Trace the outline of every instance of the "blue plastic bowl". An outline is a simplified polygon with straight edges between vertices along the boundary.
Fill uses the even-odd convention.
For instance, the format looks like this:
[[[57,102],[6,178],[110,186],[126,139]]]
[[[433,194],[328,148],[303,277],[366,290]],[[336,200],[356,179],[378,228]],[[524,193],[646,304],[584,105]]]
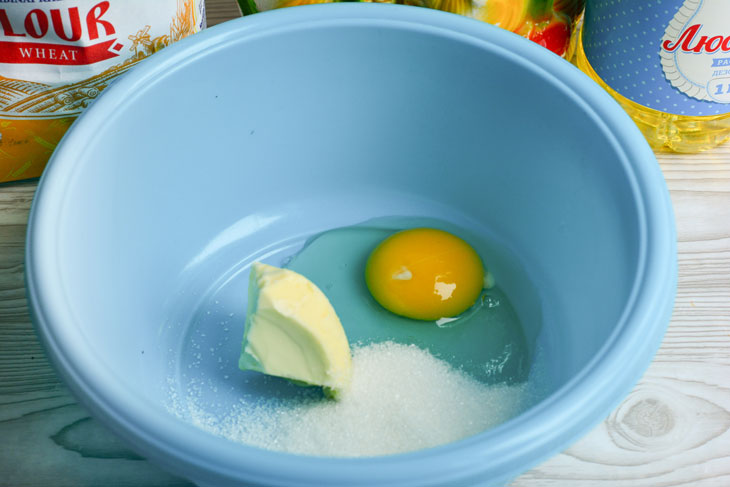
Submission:
[[[661,341],[671,313],[676,284],[676,239],[670,200],[657,161],[635,126],[607,94],[567,62],[522,38],[477,21],[428,9],[379,5],[341,4],[277,10],[217,26],[163,50],[119,80],[77,121],[58,148],[40,184],[32,210],[27,241],[27,285],[33,317],[52,362],[83,404],[143,456],[201,485],[407,486],[498,485],[562,450],[604,418],[641,377]],[[286,253],[316,232],[381,215],[422,215],[476,222],[507,244],[541,293],[537,305],[521,296],[520,284],[503,280],[522,316],[542,322],[536,344],[545,352],[549,395],[528,411],[492,430],[445,446],[399,455],[355,459],[313,458],[265,451],[213,436],[168,413],[169,380],[174,391],[190,360],[192,328],[233,313],[227,359],[233,374],[243,323],[246,267],[253,257]],[[221,328],[210,327],[211,340],[223,340]]]

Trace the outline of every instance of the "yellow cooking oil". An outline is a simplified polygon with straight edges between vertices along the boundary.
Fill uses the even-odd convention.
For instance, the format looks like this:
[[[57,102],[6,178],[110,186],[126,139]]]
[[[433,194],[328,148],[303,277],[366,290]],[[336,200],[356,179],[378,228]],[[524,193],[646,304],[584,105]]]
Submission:
[[[665,0],[662,5],[647,0],[588,1],[573,60],[577,66],[613,96],[632,118],[654,150],[693,153],[710,149],[730,139],[730,24],[722,20],[730,17],[730,3],[726,0]],[[610,73],[611,83],[598,73]]]
[[[659,151],[671,151],[683,153],[694,153],[710,149],[722,143],[730,138],[730,114],[707,116],[694,116],[680,115],[668,113],[646,107],[623,96],[605,83],[595,72],[586,58],[580,39],[577,45],[574,61],[576,65],[615,98],[622,107],[632,118],[645,137],[652,149]]]

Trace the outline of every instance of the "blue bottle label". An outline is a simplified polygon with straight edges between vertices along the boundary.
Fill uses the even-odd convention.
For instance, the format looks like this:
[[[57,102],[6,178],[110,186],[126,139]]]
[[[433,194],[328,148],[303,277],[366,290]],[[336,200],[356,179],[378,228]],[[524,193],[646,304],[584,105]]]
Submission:
[[[587,3],[583,34],[583,47],[588,61],[601,79],[623,96],[646,107],[673,114],[692,116],[708,116],[730,113],[730,0],[592,0]]]

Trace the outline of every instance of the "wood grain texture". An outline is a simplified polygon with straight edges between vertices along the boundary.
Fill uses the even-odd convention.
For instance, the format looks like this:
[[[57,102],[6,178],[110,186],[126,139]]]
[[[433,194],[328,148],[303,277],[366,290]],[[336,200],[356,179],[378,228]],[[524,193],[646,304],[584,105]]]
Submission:
[[[236,0],[206,0],[206,14],[208,28],[231,19],[236,18],[241,16],[241,11]]]
[[[530,470],[512,483],[511,487],[730,487],[730,144],[708,153],[690,156],[663,154],[658,156],[675,207],[679,245],[679,286],[672,320],[662,345],[647,373],[626,399],[602,423],[567,450]],[[80,407],[49,365],[29,320],[23,280],[23,254],[27,218],[36,182],[0,185],[0,439],[0,487],[187,486],[191,484],[168,474],[133,453]],[[238,8],[233,0],[207,0],[209,26],[238,15]]]

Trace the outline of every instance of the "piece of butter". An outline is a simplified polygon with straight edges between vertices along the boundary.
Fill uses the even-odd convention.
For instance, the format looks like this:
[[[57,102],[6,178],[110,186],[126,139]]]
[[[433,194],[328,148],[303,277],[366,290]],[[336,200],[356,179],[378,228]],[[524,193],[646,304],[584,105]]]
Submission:
[[[336,398],[350,385],[352,368],[350,346],[340,321],[328,299],[316,285],[300,274],[293,271],[255,262],[252,267],[249,281],[248,306],[239,369],[252,370],[312,385],[322,386],[328,396]]]

